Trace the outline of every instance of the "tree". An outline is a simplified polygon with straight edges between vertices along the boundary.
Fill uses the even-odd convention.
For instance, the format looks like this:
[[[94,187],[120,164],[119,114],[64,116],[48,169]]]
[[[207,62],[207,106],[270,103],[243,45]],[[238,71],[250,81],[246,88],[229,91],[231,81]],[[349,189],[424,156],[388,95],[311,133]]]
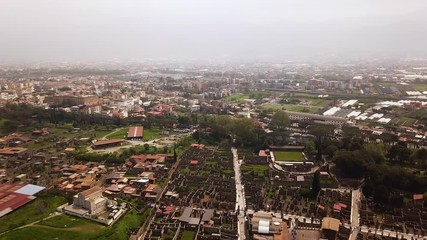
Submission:
[[[168,153],[169,149],[167,146],[164,146],[163,151],[163,153],[166,153],[164,154]]]
[[[317,144],[317,148],[316,161],[321,161],[322,159],[322,136],[318,136]]]
[[[334,145],[329,145],[325,150],[325,154],[330,158],[331,158],[335,155],[334,154],[338,149],[339,148]]]
[[[272,130],[282,131],[286,129],[286,127],[290,122],[290,120],[287,114],[283,111],[277,111],[272,117],[269,126]]]
[[[192,137],[198,142],[200,139],[200,134],[198,130],[197,130],[193,132]]]
[[[374,191],[374,201],[377,203],[383,204],[387,204],[389,200],[389,190],[383,185],[379,185],[381,186],[376,187]]]
[[[333,160],[336,164],[336,166],[341,172],[345,177],[354,178],[359,179],[364,177],[367,171],[369,164],[374,163],[371,157],[366,151],[362,150],[350,151],[340,150],[335,153]]]
[[[392,160],[394,160],[402,163],[405,162],[409,161],[410,157],[411,157],[412,151],[402,144],[398,144],[393,146],[392,146],[388,154],[388,157]]]
[[[334,126],[330,125],[316,123],[314,124],[313,124],[308,127],[309,133],[315,135],[316,137],[323,136],[328,136],[332,135],[333,131],[335,128]]]
[[[316,198],[321,189],[320,180],[320,174],[319,170],[315,172],[313,177],[312,186],[310,194],[312,198]]]
[[[365,144],[364,147],[364,149],[368,152],[375,162],[375,163],[380,164],[384,163],[386,160],[384,146],[380,144]]]
[[[14,132],[18,129],[18,125],[20,125],[15,121],[10,121],[8,120],[4,122],[2,129],[4,133],[9,133]]]
[[[72,90],[70,87],[66,86],[62,87],[57,89],[60,91],[68,91]]]
[[[359,128],[350,126],[343,126],[342,129],[343,133],[343,137],[346,138],[355,138],[363,136]]]
[[[305,151],[309,153],[310,155],[314,155],[316,152],[316,148],[315,143],[311,140],[309,140],[305,145]]]

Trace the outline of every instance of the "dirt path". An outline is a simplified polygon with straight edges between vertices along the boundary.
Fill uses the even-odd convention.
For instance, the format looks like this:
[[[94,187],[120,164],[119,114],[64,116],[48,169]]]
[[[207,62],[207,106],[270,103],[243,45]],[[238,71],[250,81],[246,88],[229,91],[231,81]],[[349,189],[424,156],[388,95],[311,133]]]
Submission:
[[[15,230],[21,229],[26,227],[35,225],[40,222],[57,216],[62,215],[62,213],[56,212],[55,212],[50,215],[49,216],[37,221],[21,226],[7,231],[0,233],[0,235],[2,235]]]
[[[114,131],[107,134],[102,137],[101,140],[106,140],[108,136],[109,136],[123,129],[124,128],[118,128],[114,130]]]

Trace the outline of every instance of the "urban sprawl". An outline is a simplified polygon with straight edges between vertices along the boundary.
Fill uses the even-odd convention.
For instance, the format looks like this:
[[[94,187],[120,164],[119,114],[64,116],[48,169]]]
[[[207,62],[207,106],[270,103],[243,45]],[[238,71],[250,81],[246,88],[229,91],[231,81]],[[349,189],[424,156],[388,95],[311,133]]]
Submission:
[[[0,74],[0,239],[69,239],[199,240],[228,239],[288,240],[343,239],[359,240],[427,239],[427,60],[416,59],[403,60],[324,63],[283,62],[190,64],[167,61],[94,65],[73,65],[59,64],[1,67]]]

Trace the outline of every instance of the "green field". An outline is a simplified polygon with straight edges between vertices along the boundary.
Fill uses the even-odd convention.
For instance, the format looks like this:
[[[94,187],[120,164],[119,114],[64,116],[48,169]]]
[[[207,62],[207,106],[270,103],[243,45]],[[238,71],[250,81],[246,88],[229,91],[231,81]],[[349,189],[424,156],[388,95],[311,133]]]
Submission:
[[[128,233],[131,228],[138,228],[142,223],[145,218],[141,215],[136,214],[136,212],[132,210],[127,213],[112,226],[107,227],[92,221],[75,217],[74,216],[64,215],[57,216],[43,221],[35,225],[12,231],[3,235],[0,235],[0,239],[30,239],[34,240],[55,239],[67,240],[80,239],[92,239],[96,240],[119,239],[128,239]]]
[[[228,96],[224,98],[223,97],[223,101],[231,103],[237,103],[241,104],[245,102],[245,99],[247,99],[250,97],[247,95],[240,94],[236,94],[234,95]]]
[[[5,216],[0,219],[0,233],[21,226],[40,220],[48,216],[55,211],[57,207],[67,202],[63,196],[52,195],[47,193],[43,193],[38,198],[24,206],[9,214]]]
[[[195,233],[192,231],[184,230],[186,231],[183,231],[182,235],[181,240],[193,240],[195,236]]]
[[[144,129],[144,140],[148,141],[156,139],[161,137],[161,130],[160,130],[157,128],[151,128],[149,129]]]
[[[106,135],[106,138],[109,139],[123,139],[127,137],[127,134],[129,129],[128,127],[124,127],[126,128],[122,128],[117,130],[112,131],[111,133]]]
[[[285,110],[297,112],[317,113],[323,107],[315,106],[307,106],[288,104],[275,104],[269,103],[261,106],[262,109],[269,110],[277,111],[278,110]]]
[[[414,90],[419,91],[427,91],[427,84],[410,84],[410,85]]]
[[[332,102],[332,100],[330,100],[319,98],[315,98],[310,100],[311,102],[311,106],[325,107],[330,105]]]
[[[257,175],[261,177],[265,176],[265,172],[268,168],[268,165],[241,165],[241,171],[246,172],[253,172],[257,174]]]
[[[297,162],[304,161],[304,157],[302,153],[300,152],[290,152],[278,151],[274,151],[275,160],[278,161],[288,161],[290,162],[295,161]]]

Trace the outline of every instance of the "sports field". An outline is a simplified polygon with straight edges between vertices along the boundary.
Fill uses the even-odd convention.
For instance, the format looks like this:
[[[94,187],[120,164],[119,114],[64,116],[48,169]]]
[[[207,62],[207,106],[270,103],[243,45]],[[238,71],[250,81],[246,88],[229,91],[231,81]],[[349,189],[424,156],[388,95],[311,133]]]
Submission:
[[[305,160],[303,154],[300,152],[294,152],[278,151],[274,151],[275,160],[278,161],[286,161],[291,162],[293,161],[298,162],[303,161]]]

